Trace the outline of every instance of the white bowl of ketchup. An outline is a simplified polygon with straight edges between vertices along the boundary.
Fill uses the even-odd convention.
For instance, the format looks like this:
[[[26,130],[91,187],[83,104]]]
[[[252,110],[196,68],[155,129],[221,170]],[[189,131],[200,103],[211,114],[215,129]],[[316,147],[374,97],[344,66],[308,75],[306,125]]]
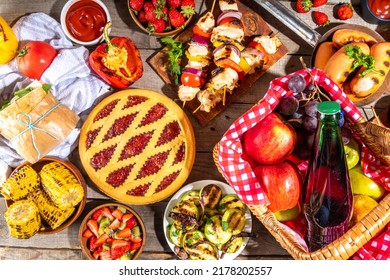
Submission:
[[[103,35],[104,26],[109,21],[111,21],[111,17],[107,8],[103,2],[99,0],[69,0],[64,6],[62,10],[60,19],[62,28],[67,37],[76,44],[88,46],[99,44],[104,40]]]

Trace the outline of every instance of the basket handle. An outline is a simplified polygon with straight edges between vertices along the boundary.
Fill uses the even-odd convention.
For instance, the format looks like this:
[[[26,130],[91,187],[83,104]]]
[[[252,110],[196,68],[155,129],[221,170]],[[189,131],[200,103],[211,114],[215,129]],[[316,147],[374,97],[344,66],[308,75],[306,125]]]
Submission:
[[[279,221],[277,221],[274,215],[267,207],[262,205],[258,206],[252,205],[248,206],[252,212],[275,238],[281,245],[285,249],[296,259],[307,260],[315,260],[336,259],[340,260],[344,259],[348,259],[353,255],[373,237],[383,229],[386,224],[390,222],[390,196],[388,193],[373,210],[358,223],[349,229],[343,236],[319,250],[312,252],[307,252],[303,247],[296,239],[293,234],[281,226]]]

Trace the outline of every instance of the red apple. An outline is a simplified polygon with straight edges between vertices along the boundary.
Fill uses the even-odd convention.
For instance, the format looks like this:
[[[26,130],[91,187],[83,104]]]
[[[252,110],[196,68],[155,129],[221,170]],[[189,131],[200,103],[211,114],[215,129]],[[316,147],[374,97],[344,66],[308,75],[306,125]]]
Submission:
[[[282,117],[275,113],[271,113],[244,134],[244,147],[247,154],[260,164],[273,164],[278,163],[286,159],[292,152],[296,144],[297,135],[292,126],[282,119]]]
[[[254,172],[259,183],[264,188],[270,202],[268,208],[273,212],[285,210],[292,208],[298,204],[302,186],[302,177],[297,167],[292,163],[286,160],[280,163],[269,165],[260,165],[255,168]]]

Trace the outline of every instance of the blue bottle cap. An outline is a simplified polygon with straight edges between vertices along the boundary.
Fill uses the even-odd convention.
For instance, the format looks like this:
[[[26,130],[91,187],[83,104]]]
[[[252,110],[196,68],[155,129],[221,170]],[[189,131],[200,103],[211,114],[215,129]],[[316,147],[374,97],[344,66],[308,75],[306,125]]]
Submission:
[[[320,102],[317,106],[317,110],[321,113],[326,114],[334,114],[340,111],[340,107],[341,108],[339,103],[332,101],[322,101],[324,102]]]

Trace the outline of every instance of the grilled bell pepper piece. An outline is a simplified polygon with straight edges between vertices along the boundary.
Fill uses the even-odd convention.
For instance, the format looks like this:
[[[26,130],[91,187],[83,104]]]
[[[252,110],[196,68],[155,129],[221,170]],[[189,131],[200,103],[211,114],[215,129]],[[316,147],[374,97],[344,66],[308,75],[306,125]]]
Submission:
[[[4,64],[7,63],[13,59],[16,55],[16,51],[18,48],[18,41],[12,29],[2,17],[0,15],[0,64]]]
[[[116,37],[110,40],[107,29],[111,27],[111,22],[108,22],[104,29],[104,39],[106,43],[100,45],[89,55],[89,63],[91,67],[102,79],[115,88],[124,89],[122,88],[127,88],[141,77],[143,73],[143,65],[139,50],[137,48],[133,42],[128,38],[124,37]]]

